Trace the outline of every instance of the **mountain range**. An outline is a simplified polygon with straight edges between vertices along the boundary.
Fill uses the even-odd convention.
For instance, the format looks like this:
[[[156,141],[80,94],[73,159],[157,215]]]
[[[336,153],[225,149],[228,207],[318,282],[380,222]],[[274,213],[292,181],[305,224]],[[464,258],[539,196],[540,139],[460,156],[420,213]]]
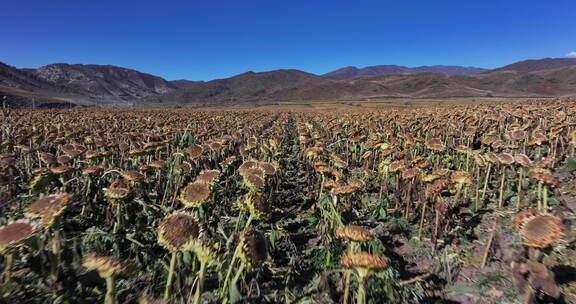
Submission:
[[[440,65],[432,66],[423,66],[411,68],[409,67],[394,65],[379,65],[375,66],[371,66],[362,68],[358,68],[353,66],[346,67],[321,75],[327,78],[338,80],[343,80],[364,77],[389,75],[400,74],[413,74],[429,72],[453,76],[457,75],[468,76],[479,74],[488,70],[485,69],[472,67],[450,66],[444,66]]]
[[[248,72],[228,78],[208,81],[166,80],[161,77],[125,68],[109,65],[77,64],[52,64],[33,69],[20,69],[0,62],[0,96],[5,96],[9,104],[15,106],[28,106],[32,104],[48,107],[67,105],[137,105],[180,104],[211,105],[243,103],[264,103],[293,100],[365,100],[394,97],[407,98],[484,97],[486,96],[527,97],[576,95],[576,58],[546,58],[537,60],[525,60],[491,70],[481,68],[437,65],[433,66],[409,67],[393,65],[380,65],[361,68],[346,67],[321,75],[317,75],[293,69],[262,72]]]

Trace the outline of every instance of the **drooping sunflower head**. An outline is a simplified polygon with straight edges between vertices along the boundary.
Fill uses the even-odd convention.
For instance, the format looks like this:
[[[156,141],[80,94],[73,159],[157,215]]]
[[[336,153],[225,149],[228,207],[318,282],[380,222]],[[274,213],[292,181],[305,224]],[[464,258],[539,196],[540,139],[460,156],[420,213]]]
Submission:
[[[115,179],[107,189],[105,193],[105,196],[109,199],[115,202],[120,200],[124,200],[129,198],[132,193],[131,189],[128,182],[124,179],[117,179],[116,181]]]
[[[190,245],[198,239],[200,232],[200,227],[192,215],[184,212],[175,212],[166,216],[165,216],[160,225],[158,231],[158,239],[161,244],[170,251],[173,252],[186,250]]]
[[[517,154],[515,154],[514,158],[517,163],[524,167],[531,167],[533,164],[533,162],[527,155],[519,153]]]
[[[91,166],[84,168],[81,172],[81,174],[85,176],[96,175],[102,173],[104,169],[102,166]]]
[[[151,168],[159,170],[164,168],[166,166],[166,162],[163,160],[155,160],[153,161],[152,161],[148,164]]]
[[[63,165],[59,166],[50,168],[50,171],[52,174],[60,176],[61,175],[65,175],[73,171],[74,169],[71,167],[67,165]]]
[[[358,253],[352,253],[345,255],[341,257],[341,263],[344,267],[348,268],[355,269],[360,277],[367,277],[371,271],[380,271],[386,269],[388,265],[387,261],[383,257],[372,255],[363,251]]]
[[[110,256],[99,256],[91,255],[84,258],[83,266],[89,270],[93,270],[97,271],[100,277],[104,278],[113,277],[130,272],[134,267],[134,265],[119,258]]]
[[[261,175],[257,174],[248,174],[243,178],[244,182],[248,189],[254,192],[258,191],[264,188],[266,184],[265,180]]]
[[[505,165],[512,165],[515,161],[514,156],[509,153],[499,153],[501,154],[497,154],[496,156],[500,164]]]
[[[47,227],[51,226],[56,218],[61,215],[72,201],[72,196],[67,193],[63,193],[59,194],[55,194],[46,196],[41,198],[37,200],[28,207],[25,212],[25,215],[30,218],[40,218],[43,226]]]
[[[37,229],[36,226],[27,220],[20,220],[0,227],[0,253],[3,253],[18,246],[24,242],[24,241],[33,236]]]
[[[421,170],[417,168],[413,167],[414,168],[410,168],[402,170],[402,179],[409,180],[413,179],[421,175]]]
[[[472,177],[470,173],[466,171],[454,171],[452,175],[452,179],[457,186],[459,187],[470,186],[472,183]]]
[[[208,186],[212,186],[216,181],[220,175],[220,171],[218,170],[203,170],[198,176],[196,180],[197,182],[201,182],[210,185]]]
[[[268,203],[260,192],[253,192],[246,194],[246,198],[244,201],[246,205],[241,208],[246,208],[249,213],[256,219],[268,219],[270,215],[270,211],[269,208]]]
[[[144,180],[144,175],[137,171],[131,170],[126,170],[121,173],[122,177],[127,180],[131,182],[138,182]]]
[[[263,171],[265,175],[267,175],[271,176],[276,174],[277,170],[277,168],[275,164],[268,162],[259,162],[259,169],[260,167]]]
[[[255,229],[248,229],[243,232],[240,237],[240,257],[242,261],[249,269],[258,267],[262,265],[267,258],[268,254],[268,247],[266,238],[263,233]]]
[[[559,241],[564,234],[565,229],[561,219],[551,214],[541,214],[536,216],[525,222],[520,231],[521,234],[526,244],[531,247],[540,248],[545,248]]]
[[[559,180],[553,175],[551,171],[546,169],[540,168],[534,168],[532,171],[532,177],[539,182],[545,185],[555,187],[559,185]]]
[[[373,240],[374,236],[370,231],[363,227],[354,225],[348,225],[343,227],[337,228],[335,231],[335,236],[338,238],[345,239],[356,242],[367,242]]]

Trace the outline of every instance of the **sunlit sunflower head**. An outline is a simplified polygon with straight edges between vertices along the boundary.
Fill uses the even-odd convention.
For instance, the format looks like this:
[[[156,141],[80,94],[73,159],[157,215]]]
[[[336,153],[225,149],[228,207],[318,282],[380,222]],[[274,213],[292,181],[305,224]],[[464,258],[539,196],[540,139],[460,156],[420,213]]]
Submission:
[[[203,182],[196,181],[188,184],[181,192],[180,199],[186,207],[197,208],[199,207],[210,198],[211,191],[209,185]]]
[[[373,240],[374,236],[370,231],[363,227],[354,225],[346,225],[346,226],[335,229],[335,236],[338,238],[345,239],[356,242],[367,242]]]
[[[385,270],[388,266],[387,260],[382,257],[363,252],[358,253],[352,253],[345,255],[341,257],[341,263],[345,268],[355,269],[360,277],[366,277],[373,271],[378,271]]]
[[[522,227],[520,232],[526,244],[531,247],[540,248],[544,248],[552,245],[560,240],[564,234],[565,229],[561,219],[551,214],[541,214],[526,221]]]
[[[123,179],[117,179],[112,182],[110,186],[106,189],[105,196],[109,199],[115,202],[128,199],[131,195],[132,191],[127,181]]]
[[[97,271],[100,277],[104,278],[115,277],[119,275],[128,273],[134,269],[134,265],[119,258],[110,256],[101,256],[91,255],[84,258],[83,266],[89,270],[93,270]]]
[[[40,218],[43,226],[48,227],[54,223],[55,219],[59,217],[65,210],[69,206],[72,201],[72,196],[67,193],[62,193],[45,196],[37,200],[28,207],[25,212],[25,215],[30,218]]]
[[[198,176],[196,179],[197,182],[201,182],[209,185],[212,186],[216,181],[220,175],[220,171],[218,170],[203,170]]]
[[[0,227],[0,253],[3,253],[19,246],[25,241],[34,235],[37,230],[37,226],[28,220],[23,219]]]

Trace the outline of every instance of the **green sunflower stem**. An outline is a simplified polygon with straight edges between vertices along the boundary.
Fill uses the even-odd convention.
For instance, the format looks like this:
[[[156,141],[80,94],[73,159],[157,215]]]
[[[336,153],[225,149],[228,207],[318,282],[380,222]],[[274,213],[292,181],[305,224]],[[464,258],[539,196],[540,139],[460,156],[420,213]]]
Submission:
[[[194,304],[200,304],[201,300],[201,296],[203,288],[204,283],[204,279],[206,266],[206,262],[201,260],[200,261],[200,268],[198,278],[198,283],[196,288],[194,300]]]
[[[349,270],[347,270],[345,276],[345,287],[343,296],[343,300],[342,303],[344,304],[348,304],[350,286],[351,276],[351,271]]]
[[[488,166],[484,182],[484,184],[482,192],[481,201],[484,201],[487,189],[488,183],[490,177],[491,169],[491,163],[489,163]]]
[[[240,245],[237,245],[228,268],[222,290],[222,297],[225,298],[227,297],[228,288],[230,281],[232,271],[235,265],[237,259],[240,252]]]
[[[116,202],[116,221],[113,228],[113,233],[116,234],[119,232],[121,226],[122,218],[121,210],[121,206],[120,202]]]
[[[366,302],[366,292],[364,284],[364,279],[365,278],[361,277],[359,279],[358,289],[357,293],[356,304],[365,304]]]
[[[538,183],[537,198],[537,208],[538,212],[541,212],[542,210],[542,182],[540,182]]]
[[[521,200],[522,194],[521,196],[522,191],[523,173],[523,168],[520,168],[519,173],[519,177],[517,189],[517,199],[516,210],[519,211],[521,206]]]
[[[479,189],[480,185],[479,181],[480,177],[480,166],[477,166],[476,172],[475,195],[475,210],[478,210],[479,208]]]
[[[419,224],[418,239],[422,241],[423,227],[424,229],[425,215],[427,207],[427,199],[425,199],[423,205],[422,205],[420,222]]]
[[[12,253],[8,253],[4,255],[4,267],[2,275],[3,282],[5,283],[9,282],[11,275],[11,269],[13,264],[14,258]]]
[[[503,205],[504,190],[505,180],[506,169],[504,168],[502,172],[500,187],[499,191],[499,195],[498,208],[501,209]]]
[[[105,300],[104,304],[116,304],[115,284],[115,278],[112,276],[110,276],[106,278],[106,287],[107,287],[106,291]]]
[[[60,222],[59,218],[56,218],[53,225],[52,230],[53,228],[53,236],[51,242],[51,248],[53,260],[52,263],[52,275],[56,278],[57,276],[59,263],[60,263],[61,242],[60,229]]]
[[[169,298],[171,293],[171,289],[174,277],[174,273],[177,257],[178,252],[176,251],[172,253],[172,254],[170,263],[168,276],[164,292],[164,300],[170,299]]]
[[[548,187],[547,185],[543,185],[542,192],[543,202],[543,206],[542,206],[544,211],[546,211],[548,208]]]
[[[234,277],[231,283],[232,286],[236,286],[241,276],[242,275],[245,268],[245,266],[242,262]]]

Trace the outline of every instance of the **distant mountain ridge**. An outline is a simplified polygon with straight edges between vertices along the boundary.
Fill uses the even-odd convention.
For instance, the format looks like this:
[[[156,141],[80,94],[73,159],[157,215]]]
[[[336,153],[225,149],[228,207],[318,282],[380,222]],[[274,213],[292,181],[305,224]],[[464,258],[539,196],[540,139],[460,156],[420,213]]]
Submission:
[[[440,65],[413,67],[415,68],[395,65],[378,65],[376,66],[370,66],[362,68],[358,68],[353,66],[350,66],[335,70],[322,75],[325,77],[336,80],[340,80],[353,79],[362,77],[381,76],[399,74],[411,74],[431,72],[451,76],[459,75],[466,76],[476,75],[488,70],[485,69],[473,67],[452,66]]]
[[[107,65],[81,64],[69,64],[60,63],[43,66],[32,71],[36,76],[48,82],[86,92],[89,95],[96,98],[115,98],[129,101],[147,97],[153,95],[163,94],[171,91],[177,89],[177,86],[160,77],[130,69]]]
[[[445,66],[430,66],[411,68],[392,65],[386,65],[362,68],[349,67],[337,70],[324,75],[317,75],[293,69],[243,73],[229,78],[206,81],[174,80],[169,81],[157,76],[129,69],[109,65],[53,64],[34,69],[19,69],[0,62],[0,96],[7,96],[12,105],[29,105],[31,101],[52,106],[64,103],[86,105],[200,104],[206,105],[246,103],[265,103],[290,100],[366,100],[391,97],[412,98],[426,98],[497,96],[553,96],[576,95],[576,59],[564,58],[546,58],[539,60],[526,60],[491,70],[465,67]]]
[[[576,66],[576,58],[546,58],[538,60],[526,60],[518,62],[495,69],[489,72],[512,71],[523,74],[532,72],[536,72],[548,70],[559,69],[568,67],[572,66]]]

